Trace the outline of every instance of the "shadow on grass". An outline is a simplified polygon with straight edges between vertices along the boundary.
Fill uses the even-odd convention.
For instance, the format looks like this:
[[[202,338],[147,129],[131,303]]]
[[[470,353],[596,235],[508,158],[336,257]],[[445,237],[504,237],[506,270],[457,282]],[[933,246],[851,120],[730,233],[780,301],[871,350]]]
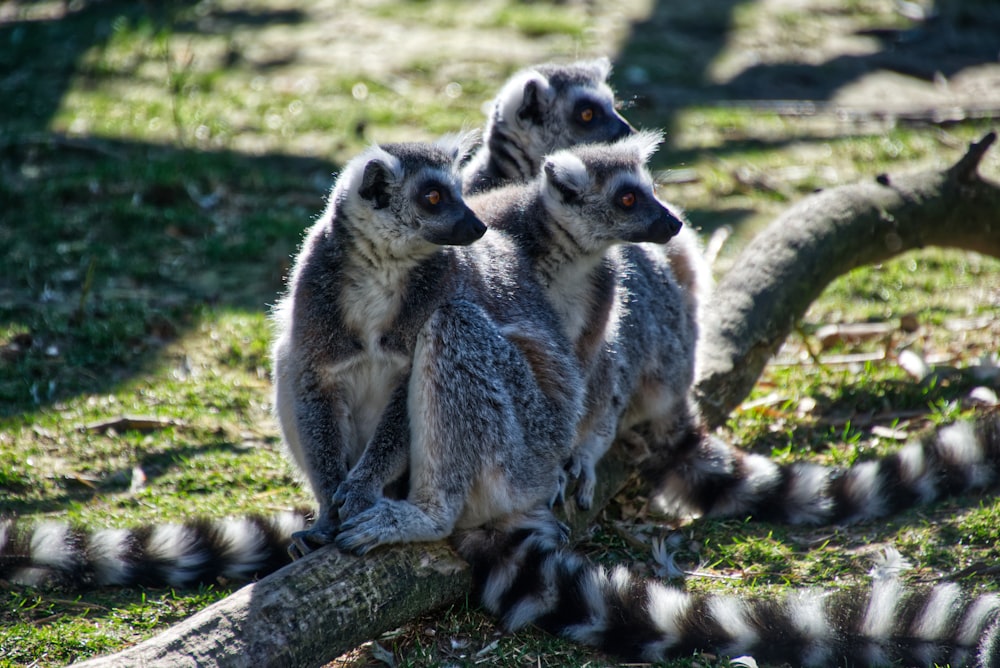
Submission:
[[[725,83],[714,82],[710,75],[711,66],[727,45],[741,9],[752,5],[755,0],[707,0],[699,3],[658,2],[649,17],[633,25],[622,52],[616,58],[616,85],[622,97],[630,100],[640,117],[654,119],[670,133],[677,111],[691,106],[756,101],[829,101],[842,87],[878,70],[889,71],[927,81],[951,77],[977,65],[997,62],[997,35],[1000,30],[1000,6],[990,0],[939,0],[926,19],[902,28],[857,27],[856,34],[875,37],[880,47],[872,53],[837,55],[820,62],[764,62],[750,66]],[[795,24],[777,28],[795,32]],[[871,100],[874,107],[888,100]],[[838,10],[832,7],[827,12],[835,15]],[[729,142],[718,150],[729,149]]]
[[[323,207],[325,190],[337,168],[329,161],[286,155],[253,156],[231,151],[184,150],[160,145],[67,136],[48,130],[72,82],[80,76],[81,61],[90,49],[102,49],[120,21],[178,32],[200,30],[215,31],[303,19],[299,11],[205,13],[195,23],[175,20],[179,11],[195,3],[84,2],[76,11],[55,3],[27,11],[28,19],[0,24],[0,69],[13,73],[0,80],[0,91],[7,104],[0,104],[0,214],[0,265],[6,268],[0,276],[0,417],[26,413],[77,393],[101,394],[150,367],[168,342],[197,326],[206,309],[264,310],[282,289],[283,277],[303,231]]]
[[[897,21],[905,27],[858,25],[854,33],[876,38],[878,47],[871,53],[838,55],[816,62],[758,62],[722,83],[712,79],[711,68],[728,45],[737,26],[753,19],[748,11],[756,0],[706,0],[697,4],[665,1],[657,2],[649,16],[633,25],[621,53],[616,56],[615,87],[628,106],[630,119],[640,126],[666,129],[666,148],[653,158],[659,168],[688,164],[704,154],[720,159],[737,154],[780,150],[792,144],[825,143],[831,138],[827,126],[792,130],[772,139],[748,138],[739,128],[716,147],[693,150],[673,145],[681,111],[694,107],[763,111],[785,109],[805,116],[823,108],[843,87],[877,71],[888,71],[924,81],[944,81],[980,64],[997,64],[997,37],[1000,32],[1000,5],[990,0],[940,0],[930,7],[925,21]],[[789,13],[785,19],[792,23],[781,26],[782,16],[774,16],[768,30],[783,30],[792,35],[798,28],[793,21],[808,22],[810,18]],[[873,98],[870,113],[877,118],[881,106],[905,101]],[[855,11],[828,6],[823,13],[851,15]]]

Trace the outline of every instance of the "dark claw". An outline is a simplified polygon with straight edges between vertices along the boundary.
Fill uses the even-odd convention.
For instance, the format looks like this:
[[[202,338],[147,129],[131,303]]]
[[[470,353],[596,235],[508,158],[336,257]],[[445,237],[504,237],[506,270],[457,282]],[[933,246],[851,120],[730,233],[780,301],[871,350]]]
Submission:
[[[295,532],[291,535],[291,543],[288,548],[288,553],[293,560],[297,560],[321,547],[329,544],[334,541],[334,533],[330,531],[314,528],[306,530]]]

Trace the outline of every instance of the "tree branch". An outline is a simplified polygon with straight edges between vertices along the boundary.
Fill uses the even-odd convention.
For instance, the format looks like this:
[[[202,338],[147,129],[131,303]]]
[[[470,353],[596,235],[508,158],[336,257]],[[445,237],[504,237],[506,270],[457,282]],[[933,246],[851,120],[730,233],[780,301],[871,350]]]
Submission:
[[[805,312],[832,280],[858,267],[883,261],[909,250],[935,246],[965,249],[1000,258],[1000,185],[979,177],[977,166],[997,135],[991,133],[971,146],[967,154],[950,169],[897,176],[880,175],[872,182],[839,187],[804,198],[788,210],[746,246],[711,295],[702,325],[703,336],[695,395],[703,416],[711,427],[721,424],[752,388],[767,363]]]

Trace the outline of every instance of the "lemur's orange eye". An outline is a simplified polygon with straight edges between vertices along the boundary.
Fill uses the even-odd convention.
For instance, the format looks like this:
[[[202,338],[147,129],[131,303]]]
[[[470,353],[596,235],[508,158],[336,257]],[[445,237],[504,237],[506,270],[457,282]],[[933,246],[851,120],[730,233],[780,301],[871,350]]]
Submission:
[[[440,203],[442,199],[442,196],[439,190],[433,189],[425,193],[424,196],[425,201],[430,205],[434,206]]]
[[[594,119],[595,113],[593,109],[588,107],[580,111],[579,116],[580,120],[586,123],[588,123]]]
[[[620,205],[626,208],[630,208],[635,205],[636,201],[636,195],[632,192],[626,192],[620,196]]]

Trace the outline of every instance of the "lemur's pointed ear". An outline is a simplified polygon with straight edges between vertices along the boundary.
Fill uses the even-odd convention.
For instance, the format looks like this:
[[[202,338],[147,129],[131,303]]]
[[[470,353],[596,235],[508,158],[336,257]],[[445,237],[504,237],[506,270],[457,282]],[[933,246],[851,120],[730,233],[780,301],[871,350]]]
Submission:
[[[445,134],[435,141],[435,145],[445,151],[452,159],[453,168],[459,169],[468,162],[481,142],[481,131],[476,129],[464,129],[460,132]]]
[[[390,199],[389,188],[391,169],[378,158],[373,158],[365,165],[358,193],[364,199],[370,201],[374,209],[381,209],[388,206]]]
[[[556,191],[565,202],[572,202],[581,197],[587,188],[589,177],[585,164],[573,153],[566,151],[562,151],[546,157],[543,168],[544,178],[546,185]]]
[[[612,71],[612,65],[610,60],[607,57],[603,56],[583,63],[592,70],[595,76],[594,78],[600,81],[607,81]]]
[[[630,135],[620,140],[621,144],[631,146],[638,154],[643,163],[647,163],[653,155],[659,148],[664,139],[664,134],[660,131],[643,130]]]
[[[537,78],[532,77],[525,82],[523,89],[522,101],[518,109],[517,115],[520,120],[528,120],[539,125],[543,119],[542,109],[544,108],[544,103],[543,96],[545,95],[544,82]]]

